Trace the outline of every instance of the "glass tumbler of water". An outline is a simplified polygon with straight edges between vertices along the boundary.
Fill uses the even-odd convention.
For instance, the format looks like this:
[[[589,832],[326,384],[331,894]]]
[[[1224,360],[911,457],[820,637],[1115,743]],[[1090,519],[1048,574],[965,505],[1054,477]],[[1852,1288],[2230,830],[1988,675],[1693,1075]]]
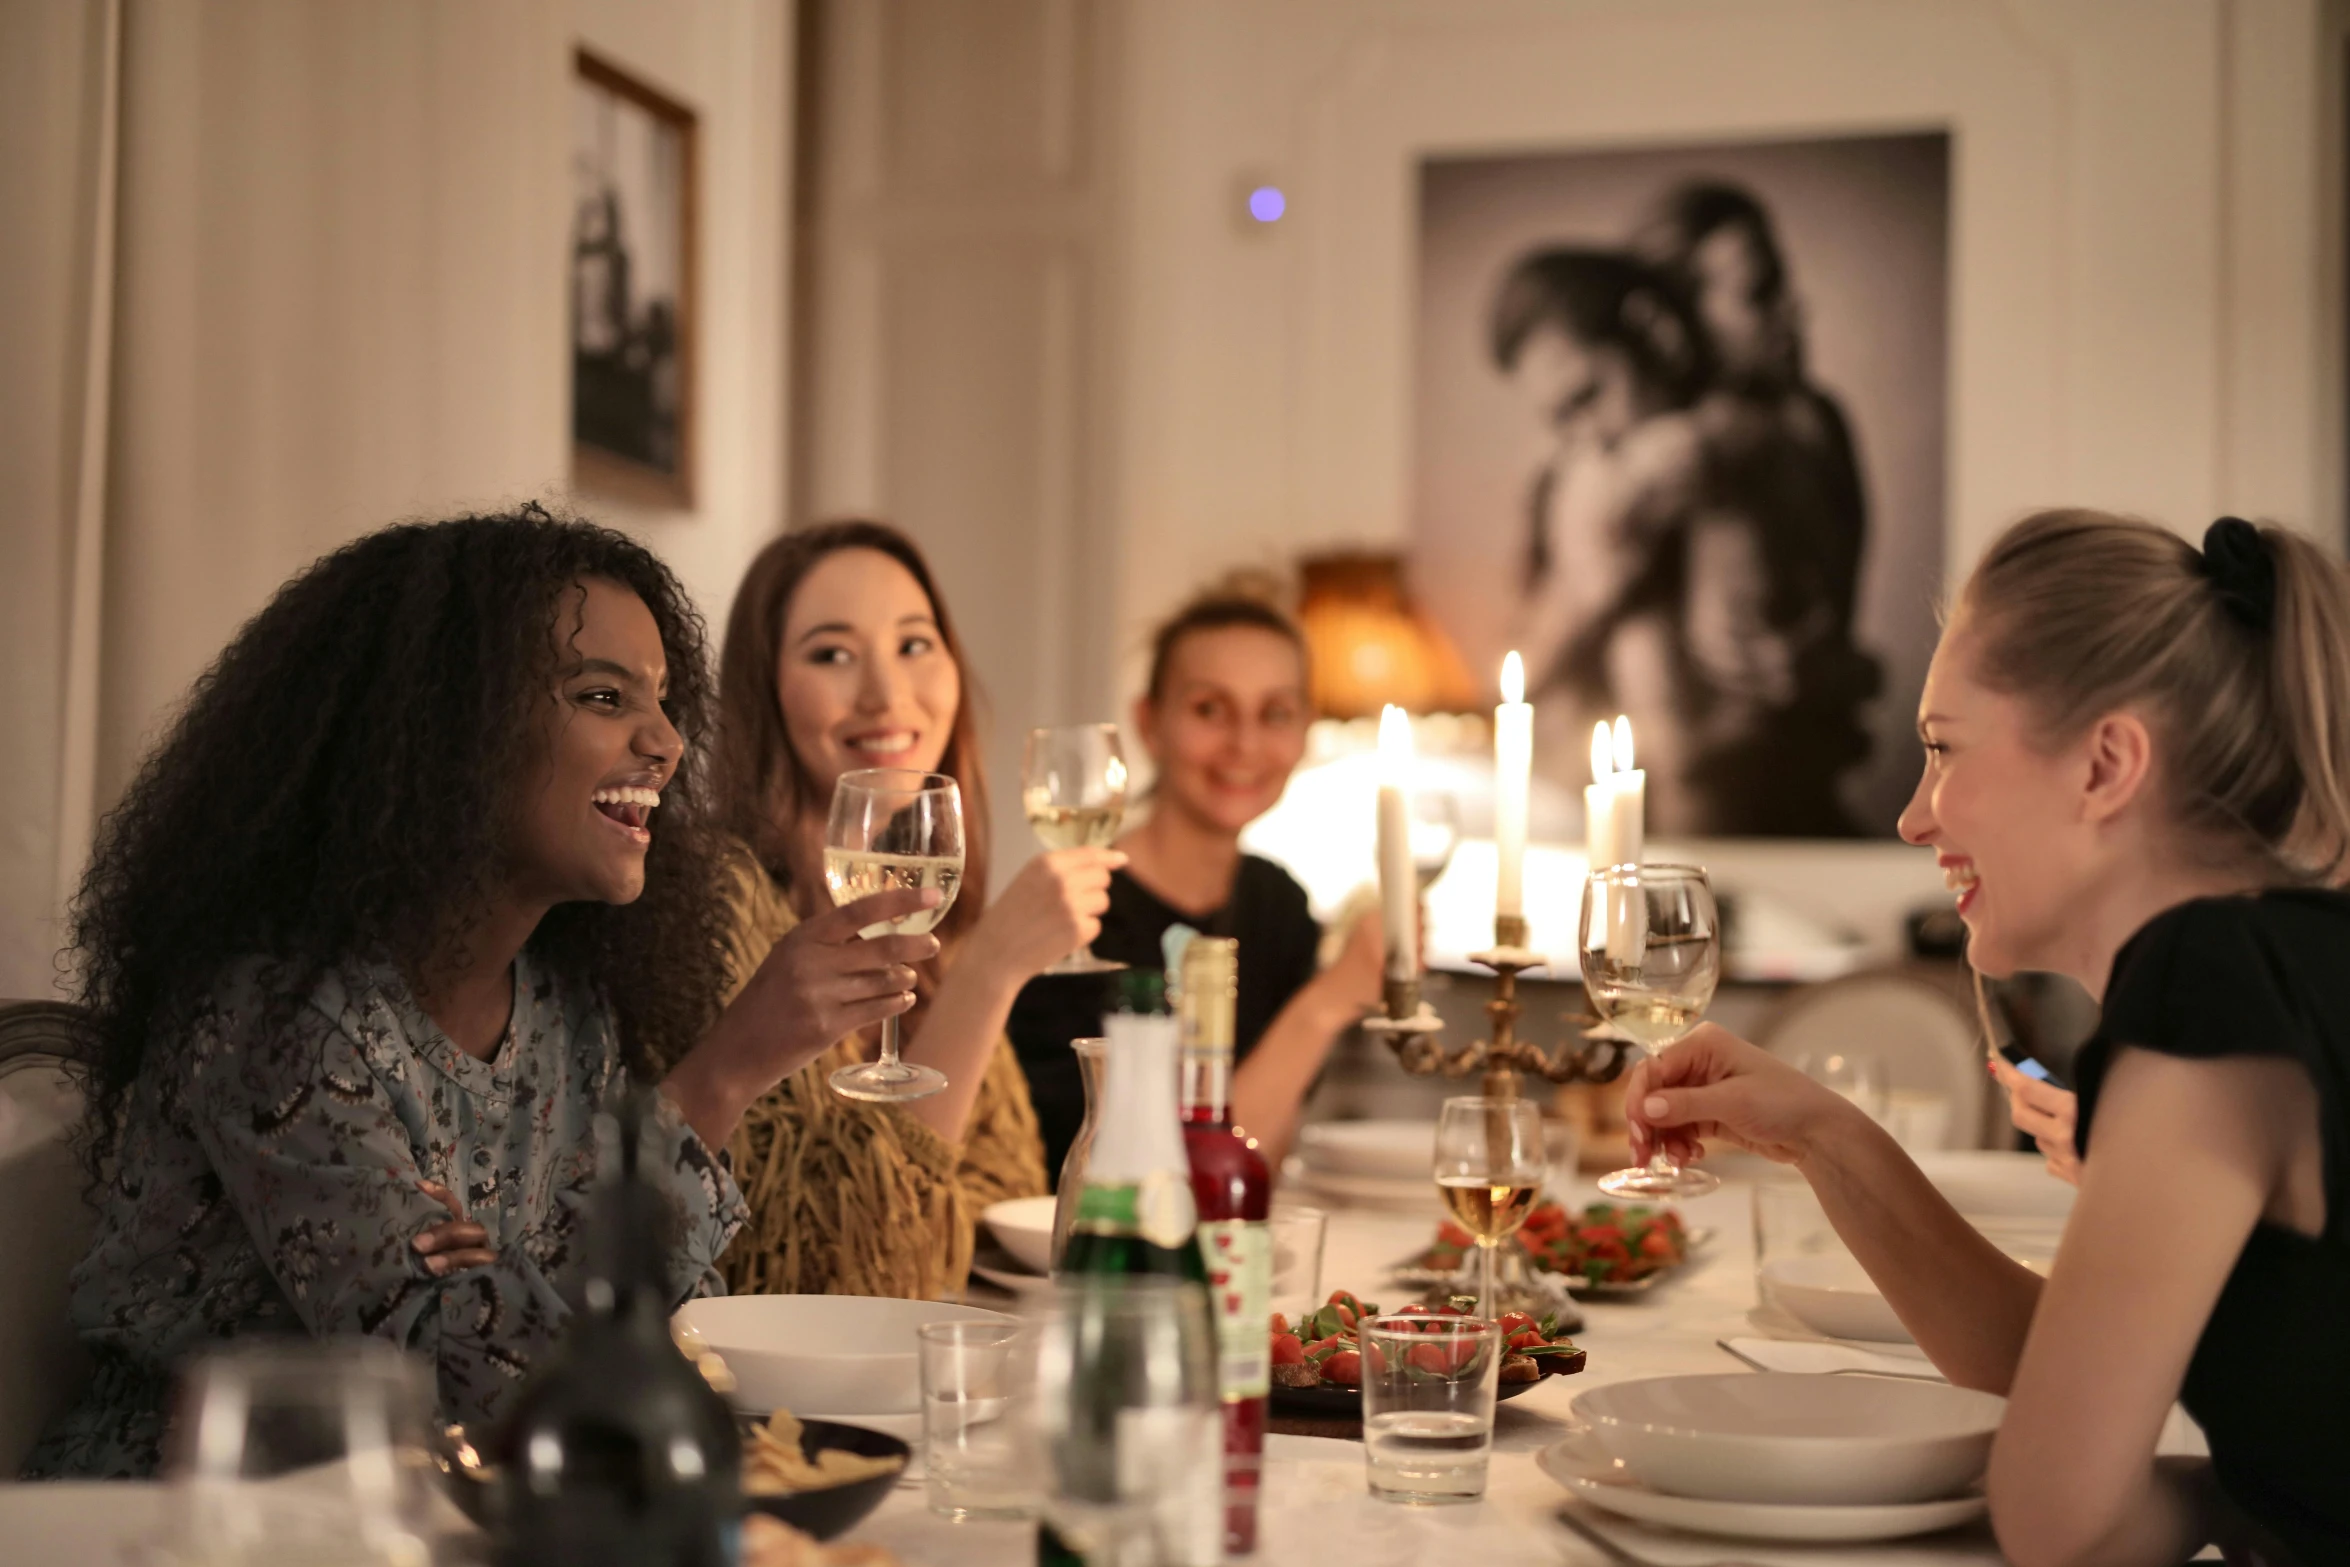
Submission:
[[[923,1395],[923,1451],[927,1502],[931,1512],[952,1519],[1022,1520],[1037,1517],[1041,1498],[1033,1424],[1034,1328],[1020,1323],[965,1320],[925,1324],[918,1331],[920,1381]]]
[[[1474,1501],[1485,1493],[1491,1447],[1499,1366],[1505,1351],[1498,1324],[1480,1319],[1434,1316],[1390,1315],[1365,1318],[1357,1330],[1362,1350],[1362,1393],[1368,1486],[1382,1500],[1419,1505]]]

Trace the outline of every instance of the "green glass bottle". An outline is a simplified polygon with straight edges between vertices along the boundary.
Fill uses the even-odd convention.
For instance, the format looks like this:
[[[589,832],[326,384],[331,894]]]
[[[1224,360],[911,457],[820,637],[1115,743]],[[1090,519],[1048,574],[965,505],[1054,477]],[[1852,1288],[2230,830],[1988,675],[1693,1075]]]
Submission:
[[[1122,1009],[1106,1018],[1101,1115],[1092,1156],[1060,1274],[1160,1274],[1206,1284],[1207,1273],[1197,1242],[1197,1211],[1177,1098],[1178,1023],[1167,1010],[1164,975],[1138,967],[1119,976]]]

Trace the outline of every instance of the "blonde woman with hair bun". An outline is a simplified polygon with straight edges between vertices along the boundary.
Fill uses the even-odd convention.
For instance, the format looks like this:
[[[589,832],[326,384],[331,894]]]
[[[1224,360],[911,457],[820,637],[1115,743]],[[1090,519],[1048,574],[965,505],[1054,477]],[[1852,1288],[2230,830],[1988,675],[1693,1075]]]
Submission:
[[[2074,977],[2102,1004],[2100,1029],[2076,1059],[2079,1199],[2047,1279],[2008,1259],[1964,1221],[1882,1131],[1844,1100],[1719,1028],[1704,1028],[1633,1072],[1627,1090],[1636,1154],[1724,1141],[1797,1166],[1915,1339],[1953,1382],[2008,1397],[1987,1480],[1993,1523],[2005,1555],[2018,1564],[2177,1563],[2217,1540],[2235,1562],[2314,1564],[2350,1560],[2350,979],[2350,581],[2339,564],[2297,534],[2227,517],[2207,530],[2201,550],[2153,524],[2082,509],[2030,515],[1994,543],[1961,592],[1930,668],[1919,718],[1925,770],[1899,830],[1938,854],[1982,972],[2049,971]],[[2157,1439],[2174,1401],[2183,1401],[2210,1439],[2210,1461],[2157,1458]]]

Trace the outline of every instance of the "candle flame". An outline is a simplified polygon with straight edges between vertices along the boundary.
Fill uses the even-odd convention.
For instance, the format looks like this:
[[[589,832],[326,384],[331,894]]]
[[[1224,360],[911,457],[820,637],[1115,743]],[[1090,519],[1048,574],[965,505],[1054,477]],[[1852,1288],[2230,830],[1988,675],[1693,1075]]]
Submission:
[[[1594,783],[1605,783],[1613,771],[1610,728],[1602,721],[1595,725],[1590,755]]]
[[[1402,782],[1414,755],[1412,732],[1408,714],[1398,705],[1388,704],[1383,707],[1378,734],[1378,754],[1382,771],[1388,782],[1398,784]]]
[[[1633,733],[1627,716],[1620,714],[1615,718],[1612,733],[1613,770],[1618,773],[1628,773],[1634,770]]]
[[[1512,650],[1504,657],[1500,679],[1500,691],[1503,703],[1516,704],[1524,702],[1525,679],[1522,659],[1516,651]]]

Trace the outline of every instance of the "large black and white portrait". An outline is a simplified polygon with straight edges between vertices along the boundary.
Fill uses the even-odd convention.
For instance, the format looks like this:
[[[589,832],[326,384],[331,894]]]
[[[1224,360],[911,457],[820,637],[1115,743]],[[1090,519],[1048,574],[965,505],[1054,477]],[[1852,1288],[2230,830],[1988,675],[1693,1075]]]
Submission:
[[[695,120],[691,111],[597,57],[581,52],[574,85],[571,311],[574,471],[580,486],[651,504],[691,505],[692,296]]]
[[[1949,140],[1939,133],[1430,160],[1421,166],[1413,566],[1416,591],[1478,669],[1496,670],[1506,648],[1521,651],[1538,716],[1537,771],[1564,786],[1588,782],[1592,721],[1629,714],[1647,784],[1650,830],[1668,835],[1826,837],[1887,834],[1917,774],[1915,706],[1933,644],[1943,563]]]

